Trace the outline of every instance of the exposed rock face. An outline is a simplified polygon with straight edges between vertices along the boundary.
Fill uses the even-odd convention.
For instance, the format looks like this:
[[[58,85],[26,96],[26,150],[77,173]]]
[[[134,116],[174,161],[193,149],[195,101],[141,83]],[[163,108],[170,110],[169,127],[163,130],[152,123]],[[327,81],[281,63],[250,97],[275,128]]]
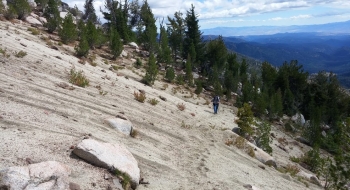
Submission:
[[[85,139],[80,143],[79,143],[73,151],[73,153],[90,163],[107,169],[116,169],[123,173],[127,174],[131,180],[131,186],[135,189],[139,183],[140,177],[140,170],[138,164],[136,160],[126,147],[120,144],[101,143],[93,139]]]
[[[48,162],[43,162],[26,166],[16,167],[10,167],[0,171],[0,185],[1,189],[7,189],[14,190],[21,189],[19,190],[41,189],[60,190],[64,190],[69,189],[69,184],[68,177],[70,174],[70,169],[66,166],[58,162],[54,161],[46,161]]]
[[[131,135],[130,134],[132,130],[133,126],[131,122],[125,118],[117,117],[119,118],[109,118],[105,120],[110,126],[114,128],[127,135]]]

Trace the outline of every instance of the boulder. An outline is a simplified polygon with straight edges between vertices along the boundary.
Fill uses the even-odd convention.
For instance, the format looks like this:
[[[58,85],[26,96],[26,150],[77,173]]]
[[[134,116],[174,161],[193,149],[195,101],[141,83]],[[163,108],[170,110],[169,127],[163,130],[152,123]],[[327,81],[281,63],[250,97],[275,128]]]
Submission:
[[[44,24],[47,23],[47,19],[43,17],[39,17],[39,21]]]
[[[76,147],[73,151],[74,154],[92,164],[101,167],[112,170],[117,169],[119,172],[127,174],[131,180],[131,185],[134,190],[139,183],[140,177],[140,170],[138,164],[136,160],[126,147],[121,144],[114,143],[114,144],[109,143],[105,143],[99,142],[93,139],[83,139]]]
[[[65,18],[68,13],[69,12],[60,12],[60,16],[63,20]]]
[[[130,42],[129,45],[134,48],[137,49],[139,49],[138,45],[134,42]]]
[[[38,19],[40,17],[38,15],[32,12],[31,14],[30,12],[30,16],[34,17],[34,18]]]
[[[307,173],[301,170],[302,171],[299,171],[296,175],[304,178],[317,185],[321,186],[321,184],[317,177],[315,175]]]
[[[43,24],[38,20],[32,16],[27,16],[25,19],[25,21],[32,25],[39,26],[43,26]]]
[[[120,57],[127,57],[128,53],[124,50],[123,49],[120,55]]]
[[[20,166],[10,167],[0,171],[0,185],[1,189],[23,189],[27,190],[32,189],[47,189],[64,190],[69,189],[69,184],[68,177],[71,172],[67,166],[55,161],[49,161],[33,164],[26,166]]]
[[[131,132],[133,127],[132,123],[126,118],[124,117],[118,117],[114,118],[108,118],[104,120],[112,127],[127,135],[130,135]]]
[[[292,116],[291,120],[295,123],[299,125],[304,126],[305,122],[305,118],[304,117],[301,113],[299,113],[295,114],[294,116]]]

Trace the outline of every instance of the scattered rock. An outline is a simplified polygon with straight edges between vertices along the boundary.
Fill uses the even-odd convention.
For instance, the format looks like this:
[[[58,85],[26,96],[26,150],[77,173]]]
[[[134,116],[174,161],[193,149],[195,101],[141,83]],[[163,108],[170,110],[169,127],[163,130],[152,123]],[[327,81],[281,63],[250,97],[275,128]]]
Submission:
[[[139,182],[139,184],[149,184],[149,182],[144,181],[144,178],[141,178]]]
[[[55,50],[59,50],[58,47],[52,45],[50,48]]]
[[[0,176],[3,176],[0,180],[0,185],[1,189],[48,189],[63,190],[67,190],[69,186],[68,176],[70,175],[71,171],[67,166],[55,161],[49,161],[33,164],[26,166],[18,166],[10,167],[0,171]]]
[[[79,143],[73,151],[73,153],[90,163],[94,165],[108,169],[114,170],[114,168],[122,173],[126,174],[130,177],[131,181],[131,185],[134,190],[139,183],[140,177],[140,170],[138,164],[136,160],[126,147],[121,144],[113,143],[115,144],[108,143],[104,143],[91,139],[86,139]]]
[[[58,83],[55,85],[64,89],[72,90],[76,89],[72,86],[71,86],[68,84],[64,82],[60,82],[62,83]],[[67,116],[63,116],[67,118],[69,117]]]
[[[233,132],[239,135],[240,133],[240,128],[239,127],[235,127],[232,129],[232,133]]]
[[[274,138],[276,138],[276,135],[273,133],[271,133],[270,136]]]
[[[260,190],[258,188],[249,184],[246,184],[242,186],[246,188],[246,189],[253,190]]]
[[[260,166],[260,168],[265,170],[265,167],[262,165],[258,165],[259,168]]]
[[[72,190],[81,190],[80,186],[78,184],[71,182],[69,184],[69,189]]]
[[[24,159],[26,160],[27,164],[33,164],[35,163],[31,160],[33,159],[28,158]]]
[[[112,127],[127,135],[130,135],[131,132],[133,127],[132,123],[126,118],[122,116],[119,115],[115,117],[117,118],[109,118],[104,120]]]
[[[275,161],[273,160],[268,160],[263,164],[270,166],[274,166],[272,167],[277,168],[277,165]]]
[[[160,99],[164,101],[168,101],[167,100],[165,97],[161,96],[159,96]]]

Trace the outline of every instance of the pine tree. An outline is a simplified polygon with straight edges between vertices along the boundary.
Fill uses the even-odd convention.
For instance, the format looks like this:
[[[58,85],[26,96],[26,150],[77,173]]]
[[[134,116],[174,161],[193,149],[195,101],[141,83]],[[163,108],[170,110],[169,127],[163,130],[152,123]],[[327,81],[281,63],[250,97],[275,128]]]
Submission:
[[[243,106],[244,107],[239,108],[238,111],[237,115],[239,118],[239,120],[237,120],[237,123],[240,128],[240,135],[244,137],[247,137],[247,135],[249,136],[253,134],[253,130],[252,125],[254,125],[255,124],[252,110],[251,111],[251,107],[248,103],[244,103]]]
[[[224,81],[226,91],[226,95],[227,99],[231,99],[231,92],[233,91],[234,85],[234,81],[235,83],[233,76],[232,71],[228,70],[225,73],[224,78],[225,76]]]
[[[223,40],[222,36],[219,36],[218,38],[214,40],[210,40],[207,44],[206,53],[206,57],[207,57],[210,64],[209,63],[209,67],[213,67],[215,65],[219,70],[220,71],[223,69],[226,63],[227,59],[228,52]]]
[[[150,53],[154,53],[157,52],[157,40],[156,42],[157,34],[157,28],[155,24],[155,19],[151,9],[147,1],[148,0],[145,0],[142,6],[141,7],[141,22],[144,29],[140,34],[139,38],[139,42],[144,44],[145,49],[149,51]]]
[[[75,24],[73,22],[73,18],[71,14],[69,12],[64,19],[62,25],[63,26],[59,29],[58,34],[60,37],[63,43],[67,44],[68,43],[74,41],[77,37],[77,33]]]
[[[161,25],[160,40],[160,48],[158,54],[158,61],[162,63],[166,63],[166,65],[169,65],[172,61],[171,55],[171,51],[169,47],[168,38],[167,33],[164,27],[162,26]]]
[[[45,9],[44,15],[47,20],[47,22],[45,25],[47,28],[49,33],[53,33],[59,26],[61,21],[60,14],[59,16],[58,4],[56,0],[49,0],[48,3],[47,7]]]
[[[90,21],[95,24],[99,23],[98,22],[97,17],[95,11],[95,9],[93,5],[94,0],[86,0],[84,6],[85,12],[83,16],[82,17],[82,18],[85,22]]]
[[[112,28],[111,30],[110,41],[110,47],[113,57],[113,59],[116,59],[121,53],[123,49],[123,45],[121,41],[120,37],[118,33],[115,29]]]
[[[82,36],[80,40],[79,45],[75,47],[76,52],[77,56],[82,57],[82,56],[86,56],[88,54],[89,50],[89,46],[85,36]]]
[[[167,68],[165,78],[168,82],[172,83],[174,81],[175,77],[175,72],[173,68],[172,67],[168,67],[170,68]]]
[[[178,55],[182,55],[183,49],[184,38],[185,32],[185,21],[183,18],[183,14],[180,12],[175,12],[174,17],[175,18],[170,18],[168,15],[168,19],[169,23],[166,25],[168,25],[169,41],[170,46],[173,52],[174,57],[174,61],[176,59]]]
[[[185,66],[186,68],[186,79],[188,83],[189,86],[193,86],[193,84],[194,86],[193,81],[192,66],[191,59],[190,55],[188,55]]]
[[[86,38],[90,48],[93,48],[96,43],[98,38],[97,33],[97,31],[94,23],[90,20],[89,20],[86,25]]]
[[[151,86],[155,83],[154,82],[156,79],[158,73],[158,69],[156,64],[156,60],[152,52],[149,57],[148,66],[146,70],[146,74],[144,78],[143,77],[143,82],[148,85]]]
[[[84,25],[82,25],[80,29],[80,37],[79,41],[80,39],[78,46],[75,47],[75,50],[78,57],[86,56],[88,53],[90,48],[89,47],[88,40],[87,42],[86,35],[86,30]]]
[[[8,6],[12,8],[15,12],[15,15],[16,13],[18,19],[23,19],[31,12],[31,8],[27,0],[11,0],[7,1]]]
[[[199,62],[204,58],[204,50],[202,40],[202,34],[200,30],[198,29],[200,28],[198,22],[199,24],[198,16],[195,12],[195,8],[192,3],[190,10],[188,11],[187,12],[185,20],[186,22],[187,29],[185,32],[184,46],[184,50],[183,53],[184,57],[188,55],[189,51],[190,51],[191,43],[193,43],[196,54],[195,58],[192,59],[196,60],[192,63],[195,65]]]

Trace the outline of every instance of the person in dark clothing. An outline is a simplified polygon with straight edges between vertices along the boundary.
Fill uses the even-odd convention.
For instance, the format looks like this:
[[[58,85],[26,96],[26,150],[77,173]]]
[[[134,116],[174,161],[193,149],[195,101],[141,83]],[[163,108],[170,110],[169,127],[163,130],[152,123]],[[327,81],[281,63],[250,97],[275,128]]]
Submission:
[[[214,114],[217,114],[218,109],[220,101],[219,95],[218,97],[217,95],[215,96],[214,97],[211,102],[213,102]]]

